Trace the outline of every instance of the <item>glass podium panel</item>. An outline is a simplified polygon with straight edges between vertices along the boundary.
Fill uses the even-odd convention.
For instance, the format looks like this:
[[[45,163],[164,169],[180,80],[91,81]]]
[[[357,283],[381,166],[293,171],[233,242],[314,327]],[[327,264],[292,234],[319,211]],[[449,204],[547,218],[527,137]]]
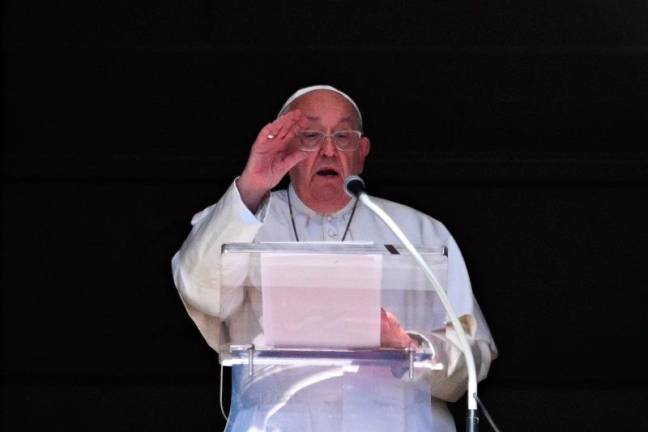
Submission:
[[[432,425],[430,376],[443,370],[427,340],[433,332],[445,327],[446,314],[431,285],[407,251],[398,247],[360,243],[298,243],[225,244],[222,249],[221,288],[219,295],[225,338],[219,352],[220,364],[233,368],[230,414],[226,431],[375,431],[426,430]],[[419,344],[405,349],[381,347],[381,316],[390,313]],[[447,273],[446,248],[440,247],[419,250],[442,286],[446,287]]]
[[[380,322],[381,308],[394,316],[405,330],[426,335],[445,326],[446,313],[433,288],[409,253],[402,248],[367,243],[339,242],[312,243],[302,242],[223,244],[221,262],[221,280],[219,296],[220,316],[227,328],[220,354],[227,356],[229,345],[254,345],[258,347],[378,348],[380,344]],[[419,250],[443,288],[447,284],[447,259],[445,246]]]

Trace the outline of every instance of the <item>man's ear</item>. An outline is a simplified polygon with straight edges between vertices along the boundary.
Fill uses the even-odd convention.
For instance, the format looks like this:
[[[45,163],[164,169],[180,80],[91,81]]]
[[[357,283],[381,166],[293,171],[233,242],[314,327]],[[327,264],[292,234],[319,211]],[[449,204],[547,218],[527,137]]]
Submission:
[[[360,141],[359,154],[360,152],[359,163],[359,170],[358,174],[362,173],[364,169],[364,163],[366,158],[369,153],[371,145],[369,138],[363,136]]]
[[[363,158],[363,161],[365,157],[366,158],[369,153],[371,145],[369,138],[365,136],[361,137],[360,145],[361,154]]]

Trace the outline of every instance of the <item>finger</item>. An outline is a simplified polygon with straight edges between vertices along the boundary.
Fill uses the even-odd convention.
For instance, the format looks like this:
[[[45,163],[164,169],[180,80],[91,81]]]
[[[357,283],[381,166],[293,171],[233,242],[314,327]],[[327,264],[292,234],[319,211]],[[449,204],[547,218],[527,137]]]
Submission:
[[[286,118],[297,117],[301,117],[302,113],[303,112],[299,109],[297,108],[292,110],[291,110],[279,117],[280,118],[284,117]]]
[[[384,309],[385,317],[390,323],[397,324],[397,325],[399,324],[398,320],[395,315],[390,312]]]
[[[274,138],[276,136],[276,132],[274,128],[273,127],[273,123],[268,123],[262,128],[257,136],[256,142],[261,141],[262,141],[270,139],[270,140]]]
[[[261,152],[272,151],[278,151],[285,147],[287,141],[279,139],[277,130],[274,128],[273,123],[269,123],[261,129],[253,145],[256,150]]]
[[[290,171],[293,167],[303,160],[308,157],[307,153],[300,151],[296,151],[292,153],[285,156],[281,162],[281,169],[284,173]]]
[[[300,116],[294,120],[296,121],[290,125],[285,131],[285,134],[282,139],[291,140],[302,130],[307,126],[307,120],[304,116]]]
[[[388,316],[386,311],[381,306],[381,323],[383,326],[387,326],[390,324]]]
[[[281,124],[280,128],[277,132],[277,137],[280,139],[287,139],[288,135],[290,135],[289,139],[294,136],[295,126],[301,118],[301,114],[299,110],[290,112],[291,116],[286,118]]]
[[[273,138],[278,134],[284,123],[292,121],[292,117],[294,116],[293,112],[289,112],[282,115],[273,121],[265,125],[261,130],[259,134],[261,136],[267,137],[267,136],[272,134]]]
[[[296,121],[301,115],[301,110],[293,110],[283,114],[276,119],[270,123],[272,128],[277,132],[286,124],[290,124]]]
[[[292,130],[292,127],[299,119],[302,113],[298,110],[294,110],[281,116],[276,120],[265,125],[259,133],[255,142],[265,147],[271,140],[273,145],[282,146],[283,142],[276,142],[285,140],[285,137],[288,132]]]

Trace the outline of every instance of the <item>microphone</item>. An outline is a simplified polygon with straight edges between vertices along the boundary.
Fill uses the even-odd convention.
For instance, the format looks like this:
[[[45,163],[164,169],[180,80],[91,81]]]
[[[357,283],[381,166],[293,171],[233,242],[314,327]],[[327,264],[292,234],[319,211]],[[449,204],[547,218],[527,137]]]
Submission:
[[[448,297],[443,288],[430,268],[423,258],[397,224],[381,207],[374,203],[366,193],[364,181],[358,175],[353,175],[345,177],[344,184],[346,193],[352,197],[356,197],[371,211],[382,220],[401,242],[410,253],[425,275],[435,290],[457,334],[460,346],[465,357],[468,375],[468,390],[467,399],[468,403],[467,432],[477,432],[479,419],[477,415],[478,402],[477,391],[477,378],[475,362],[467,336]]]
[[[361,177],[357,175],[350,175],[345,178],[344,182],[345,192],[353,198],[359,198],[362,193],[366,193],[365,184]]]

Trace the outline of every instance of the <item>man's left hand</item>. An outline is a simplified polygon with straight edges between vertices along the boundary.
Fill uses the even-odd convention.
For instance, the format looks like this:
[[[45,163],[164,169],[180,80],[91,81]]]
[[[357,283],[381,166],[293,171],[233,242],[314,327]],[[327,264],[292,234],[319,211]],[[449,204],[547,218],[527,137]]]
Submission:
[[[391,313],[382,308],[381,309],[381,347],[396,348],[416,348],[417,344],[407,333],[401,326],[397,318]]]

